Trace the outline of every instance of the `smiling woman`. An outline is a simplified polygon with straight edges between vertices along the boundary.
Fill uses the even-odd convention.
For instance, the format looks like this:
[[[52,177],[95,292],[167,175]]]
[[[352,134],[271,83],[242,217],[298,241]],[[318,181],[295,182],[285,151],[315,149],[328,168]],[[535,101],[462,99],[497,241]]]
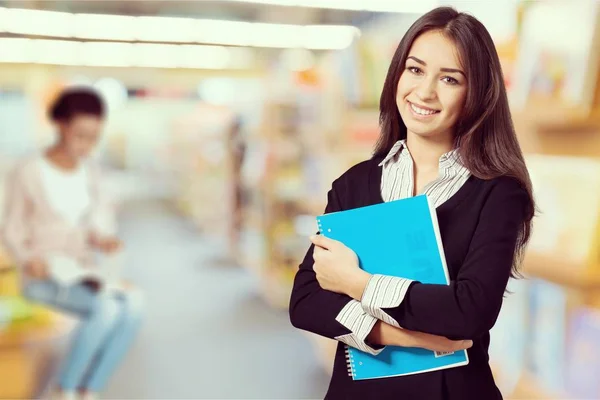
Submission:
[[[443,6],[424,15],[413,24],[400,43],[391,62],[380,100],[381,133],[372,158],[353,167],[333,182],[325,212],[329,213],[426,194],[435,206],[451,281],[450,285],[427,284],[393,276],[371,275],[360,269],[357,255],[342,243],[318,235],[311,238],[312,243],[296,275],[290,305],[290,318],[294,326],[339,341],[333,373],[326,399],[360,399],[495,400],[503,398],[494,381],[488,361],[489,332],[498,317],[508,280],[517,274],[521,256],[529,237],[534,210],[530,179],[513,127],[499,61],[492,39],[483,25],[473,17]],[[468,348],[469,364],[461,367],[413,375],[370,380],[354,381],[348,374],[344,352],[347,345],[377,356],[387,345],[446,351]]]
[[[452,142],[453,128],[459,118],[464,105],[467,92],[467,83],[465,74],[461,69],[460,62],[456,56],[453,43],[439,31],[428,31],[416,39],[407,58],[405,70],[401,75],[398,85],[396,99],[397,107],[402,119],[410,131],[417,135],[437,136],[447,142]]]

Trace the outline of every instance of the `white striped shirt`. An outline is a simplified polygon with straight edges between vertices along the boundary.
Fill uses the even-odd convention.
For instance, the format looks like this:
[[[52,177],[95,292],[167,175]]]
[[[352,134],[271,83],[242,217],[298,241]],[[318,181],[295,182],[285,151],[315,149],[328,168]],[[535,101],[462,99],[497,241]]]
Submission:
[[[400,327],[396,321],[381,309],[398,307],[402,302],[410,285],[411,280],[397,277],[378,275],[373,275],[366,287],[360,302],[352,299],[337,316],[336,320],[350,330],[350,334],[339,336],[335,338],[348,345],[372,354],[378,354],[383,349],[375,349],[364,342],[378,319],[393,326]],[[381,192],[383,200],[387,202],[412,197],[414,190],[414,163],[404,140],[397,141],[380,165],[383,169],[381,183]],[[437,208],[451,197],[460,189],[470,176],[470,172],[460,161],[459,151],[455,149],[441,156],[439,162],[439,176],[433,181],[426,185],[423,191],[432,201]]]

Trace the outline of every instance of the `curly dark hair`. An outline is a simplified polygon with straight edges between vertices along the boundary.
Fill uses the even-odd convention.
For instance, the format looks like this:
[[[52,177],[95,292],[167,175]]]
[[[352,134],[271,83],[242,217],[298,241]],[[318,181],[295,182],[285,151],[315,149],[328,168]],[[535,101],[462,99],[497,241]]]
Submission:
[[[99,118],[104,118],[106,111],[105,103],[99,94],[94,90],[90,88],[71,88],[63,91],[53,103],[48,112],[49,118],[55,122],[68,122],[74,117],[82,114],[95,116]]]

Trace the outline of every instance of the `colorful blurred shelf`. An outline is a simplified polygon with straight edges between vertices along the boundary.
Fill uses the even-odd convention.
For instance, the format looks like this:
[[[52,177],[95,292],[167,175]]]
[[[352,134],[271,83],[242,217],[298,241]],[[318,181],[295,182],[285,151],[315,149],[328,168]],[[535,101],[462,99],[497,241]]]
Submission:
[[[589,291],[596,291],[600,290],[600,265],[595,265],[591,266],[582,264],[575,264],[567,260],[563,259],[558,255],[551,255],[537,254],[529,252],[526,256],[524,261],[523,272],[526,276],[539,278],[551,282],[574,289]]]

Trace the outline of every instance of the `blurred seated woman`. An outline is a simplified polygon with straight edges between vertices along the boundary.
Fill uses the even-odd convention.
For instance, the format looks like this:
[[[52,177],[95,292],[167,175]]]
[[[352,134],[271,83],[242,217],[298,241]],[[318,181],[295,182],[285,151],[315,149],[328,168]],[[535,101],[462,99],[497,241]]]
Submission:
[[[33,301],[45,304],[63,312],[76,316],[80,321],[72,339],[68,353],[61,368],[56,388],[51,392],[55,399],[94,399],[104,387],[131,345],[140,325],[142,310],[141,292],[124,281],[107,290],[97,281],[84,280],[68,285],[56,278],[51,261],[57,257],[72,260],[82,268],[100,268],[94,262],[94,255],[103,254],[109,257],[121,251],[121,243],[110,227],[114,214],[101,187],[99,169],[87,160],[97,143],[101,133],[105,116],[105,106],[101,98],[92,89],[74,88],[62,92],[50,109],[49,114],[56,127],[57,134],[55,143],[40,153],[26,158],[17,165],[6,188],[7,198],[4,218],[3,235],[6,246],[19,267],[24,295]]]

